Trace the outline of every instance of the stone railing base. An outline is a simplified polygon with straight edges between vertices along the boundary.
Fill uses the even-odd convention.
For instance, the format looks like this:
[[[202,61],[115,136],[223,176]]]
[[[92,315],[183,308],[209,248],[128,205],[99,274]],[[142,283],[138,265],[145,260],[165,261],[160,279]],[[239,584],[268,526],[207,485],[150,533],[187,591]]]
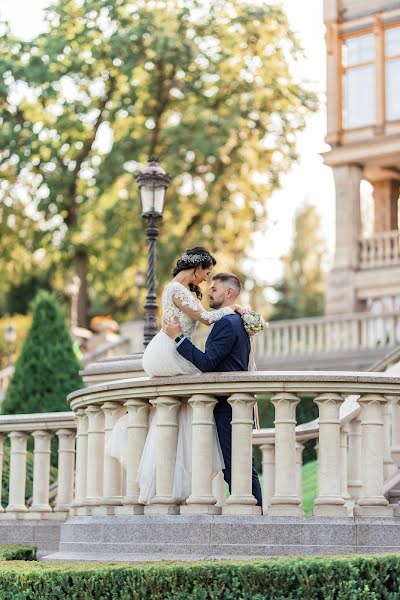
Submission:
[[[397,552],[400,546],[400,520],[392,517],[383,518],[321,517],[215,516],[208,515],[184,516],[143,516],[129,517],[72,517],[61,528],[59,552],[46,556],[43,560],[112,561],[131,561],[179,559],[239,558],[290,555],[344,554],[374,552]]]

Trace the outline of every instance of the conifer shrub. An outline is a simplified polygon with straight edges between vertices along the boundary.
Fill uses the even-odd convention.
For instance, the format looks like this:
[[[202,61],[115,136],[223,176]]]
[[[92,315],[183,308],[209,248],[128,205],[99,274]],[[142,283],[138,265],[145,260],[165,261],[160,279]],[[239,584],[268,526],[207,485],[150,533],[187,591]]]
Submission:
[[[32,323],[15,366],[15,371],[8,387],[2,407],[2,414],[13,414],[61,411],[68,411],[69,407],[66,398],[69,393],[83,386],[79,373],[80,365],[73,352],[72,341],[62,310],[53,294],[42,291],[38,295],[32,305]]]

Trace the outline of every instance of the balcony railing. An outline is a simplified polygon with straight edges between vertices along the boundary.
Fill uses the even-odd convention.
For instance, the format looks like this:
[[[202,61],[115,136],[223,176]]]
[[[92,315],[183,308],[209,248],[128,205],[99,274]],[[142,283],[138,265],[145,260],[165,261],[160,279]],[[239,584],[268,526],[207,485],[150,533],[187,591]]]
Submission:
[[[359,260],[360,268],[363,269],[385,266],[395,265],[400,263],[400,232],[396,230],[374,234],[367,238],[361,238],[359,242]]]

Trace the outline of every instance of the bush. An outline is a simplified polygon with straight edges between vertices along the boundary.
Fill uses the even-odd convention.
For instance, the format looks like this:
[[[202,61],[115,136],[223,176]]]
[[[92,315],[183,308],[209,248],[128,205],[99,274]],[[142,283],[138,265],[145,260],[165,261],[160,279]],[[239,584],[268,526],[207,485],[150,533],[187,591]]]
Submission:
[[[36,561],[36,547],[32,546],[6,545],[0,545],[0,562],[7,561]]]
[[[69,409],[66,399],[68,394],[82,386],[82,381],[79,372],[79,364],[73,352],[72,341],[61,310],[54,295],[41,291],[33,304],[32,311],[32,324],[26,338],[20,355],[17,361],[14,374],[10,382],[2,408],[2,414],[15,414],[60,411],[65,411]]]
[[[267,559],[252,561],[223,561],[187,563],[154,563],[131,565],[102,565],[67,563],[26,563],[22,566],[18,563],[0,563],[0,600],[110,600],[114,599],[123,600],[315,600],[398,600],[400,587],[400,557],[396,555],[377,555],[373,556]]]

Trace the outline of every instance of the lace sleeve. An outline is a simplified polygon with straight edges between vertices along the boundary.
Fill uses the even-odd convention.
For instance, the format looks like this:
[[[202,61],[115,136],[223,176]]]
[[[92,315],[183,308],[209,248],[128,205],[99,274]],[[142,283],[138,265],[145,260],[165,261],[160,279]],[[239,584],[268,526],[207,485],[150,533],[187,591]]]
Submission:
[[[171,289],[172,295],[172,301],[176,307],[184,312],[192,318],[203,323],[203,324],[210,325],[218,321],[228,314],[233,314],[234,312],[230,307],[226,307],[213,311],[205,311],[203,307],[199,301],[193,297],[192,293],[183,286],[178,284]]]

